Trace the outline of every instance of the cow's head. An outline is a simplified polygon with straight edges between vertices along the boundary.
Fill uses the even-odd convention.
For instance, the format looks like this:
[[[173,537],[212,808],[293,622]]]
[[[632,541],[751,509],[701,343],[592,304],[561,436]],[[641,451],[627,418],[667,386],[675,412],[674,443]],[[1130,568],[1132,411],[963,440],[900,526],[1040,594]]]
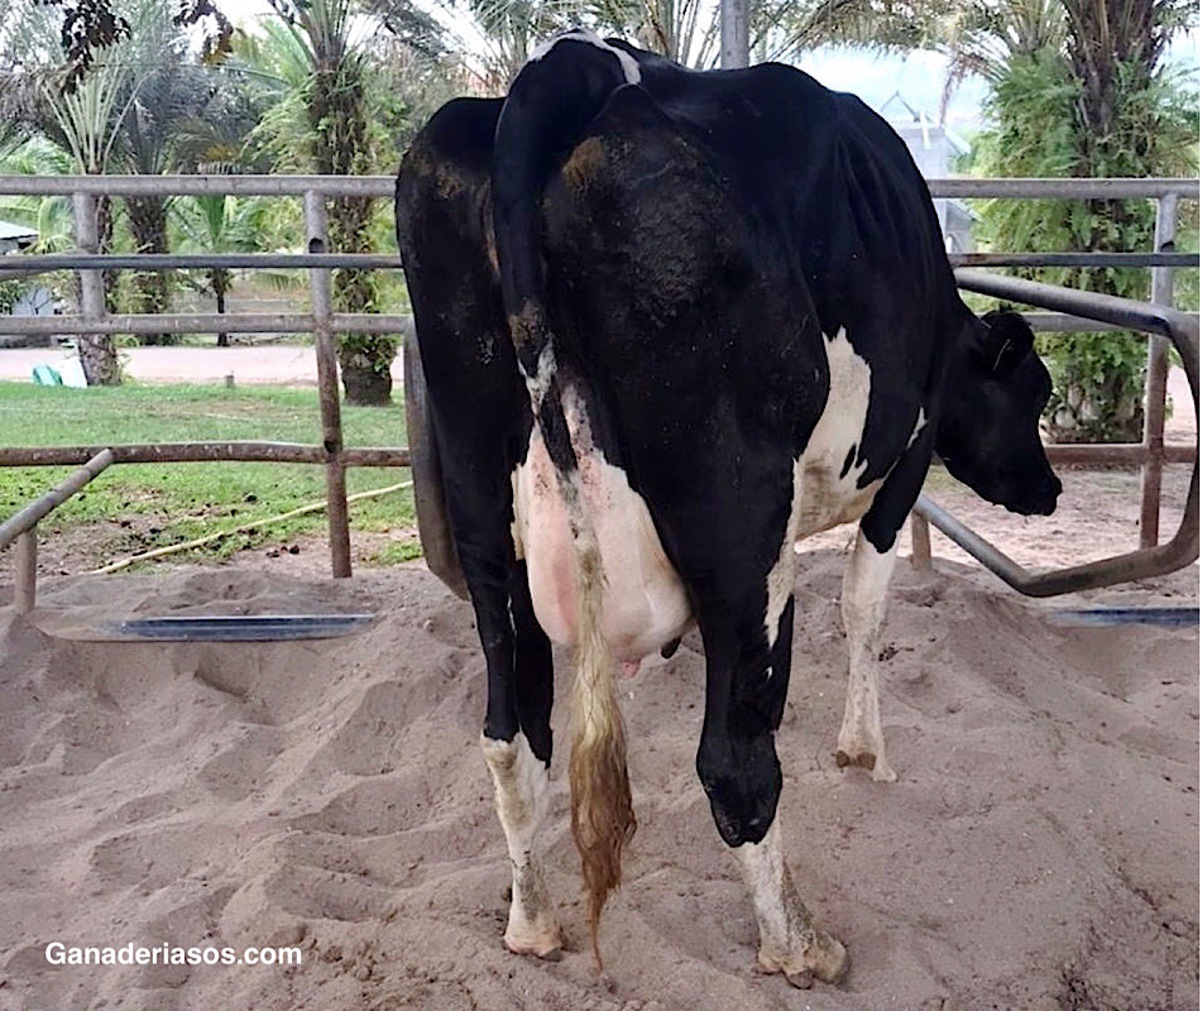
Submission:
[[[1033,332],[1018,313],[993,311],[978,320],[972,315],[965,338],[950,367],[935,448],[952,475],[989,501],[1025,515],[1051,515],[1063,485],[1050,469],[1039,434],[1039,419],[1051,392],[1049,371],[1033,351]]]

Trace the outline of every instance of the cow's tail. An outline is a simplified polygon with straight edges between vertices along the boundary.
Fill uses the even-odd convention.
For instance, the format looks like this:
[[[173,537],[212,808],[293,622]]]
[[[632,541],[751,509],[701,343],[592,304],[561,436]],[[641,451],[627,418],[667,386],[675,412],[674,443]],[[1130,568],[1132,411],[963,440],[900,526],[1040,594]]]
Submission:
[[[573,834],[580,853],[595,957],[599,966],[598,927],[608,893],[620,884],[621,854],[636,829],[626,762],[626,739],[616,691],[613,661],[603,634],[604,569],[595,529],[584,495],[577,458],[565,416],[561,373],[547,310],[541,207],[544,191],[557,157],[574,146],[613,90],[629,80],[627,63],[592,36],[585,41],[566,39],[526,66],[512,85],[497,127],[492,170],[493,220],[501,287],[517,358],[528,388],[534,416],[556,473],[568,518],[577,565],[578,639],[572,709],[574,738],[569,766]]]
[[[573,738],[569,767],[573,835],[580,854],[584,883],[588,896],[588,917],[596,963],[601,964],[598,937],[600,916],[608,893],[620,885],[622,851],[636,830],[627,766],[626,737],[614,679],[614,664],[602,631],[603,565],[593,528],[587,523],[574,534],[578,568],[579,633],[572,704]]]

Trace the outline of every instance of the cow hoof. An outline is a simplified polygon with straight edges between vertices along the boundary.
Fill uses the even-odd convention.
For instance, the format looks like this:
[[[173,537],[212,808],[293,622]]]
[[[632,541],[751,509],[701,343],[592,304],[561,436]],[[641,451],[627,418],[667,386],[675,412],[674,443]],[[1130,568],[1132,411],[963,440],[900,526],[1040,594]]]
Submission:
[[[897,776],[886,761],[879,762],[873,752],[863,750],[852,755],[840,747],[836,752],[835,759],[838,768],[845,768],[853,766],[871,772],[873,780],[877,782],[896,782]]]
[[[849,956],[844,946],[832,936],[819,932],[801,957],[795,960],[799,965],[790,968],[783,959],[770,957],[765,951],[759,950],[759,969],[766,973],[782,973],[790,985],[798,989],[809,989],[815,979],[828,984],[835,985],[843,981],[848,972],[850,963]]]
[[[847,950],[841,943],[831,936],[819,933],[815,942],[808,954],[813,963],[811,971],[815,977],[825,983],[835,985],[841,983],[849,972],[850,960]]]
[[[531,956],[546,962],[560,962],[563,958],[563,949],[561,943],[557,940],[550,942],[524,944],[512,942],[505,937],[504,946],[510,953],[523,956]]]

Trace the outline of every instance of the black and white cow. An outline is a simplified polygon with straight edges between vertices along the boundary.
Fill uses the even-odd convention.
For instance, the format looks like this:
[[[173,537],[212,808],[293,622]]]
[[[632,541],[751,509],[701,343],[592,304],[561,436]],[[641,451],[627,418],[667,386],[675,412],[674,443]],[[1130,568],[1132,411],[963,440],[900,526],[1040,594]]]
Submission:
[[[898,536],[936,450],[951,472],[987,499],[1021,513],[1050,514],[1060,491],[1038,438],[1038,417],[1051,388],[1028,327],[1015,313],[976,318],[959,299],[926,188],[899,137],[855,97],[828,91],[804,73],[777,64],[730,72],[695,72],[623,43],[575,30],[550,42],[523,68],[505,100],[460,99],[443,106],[413,143],[397,180],[397,220],[455,546],[468,584],[488,669],[488,700],[482,742],[513,867],[512,902],[504,941],[514,951],[549,956],[560,948],[560,929],[539,865],[538,834],[546,813],[553,683],[550,640],[576,647],[571,817],[589,894],[593,944],[604,897],[619,882],[621,849],[635,829],[613,673],[671,645],[694,621],[703,637],[707,681],[697,766],[717,827],[743,868],[760,926],[759,964],[798,983],[839,980],[848,965],[843,945],[814,926],[784,865],[775,813],[783,776],[773,743],[786,700],[792,650],[794,544],[839,522],[861,521],[841,600],[849,647],[849,689],[836,760],[891,781],[879,716],[874,653]]]

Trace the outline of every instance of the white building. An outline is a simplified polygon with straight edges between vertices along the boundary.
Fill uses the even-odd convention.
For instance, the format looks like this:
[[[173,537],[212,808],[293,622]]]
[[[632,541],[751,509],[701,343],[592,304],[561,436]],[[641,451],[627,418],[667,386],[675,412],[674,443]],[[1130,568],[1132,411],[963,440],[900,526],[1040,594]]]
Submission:
[[[911,107],[897,91],[878,111],[905,142],[918,168],[926,179],[947,177],[956,174],[954,168],[956,160],[968,150],[966,143],[943,125],[935,123],[927,114]],[[971,231],[975,216],[962,200],[935,199],[933,203],[945,238],[947,251],[953,253],[970,252],[976,250]]]
[[[0,254],[25,251],[37,242],[38,234],[36,230],[7,222],[0,221]]]

